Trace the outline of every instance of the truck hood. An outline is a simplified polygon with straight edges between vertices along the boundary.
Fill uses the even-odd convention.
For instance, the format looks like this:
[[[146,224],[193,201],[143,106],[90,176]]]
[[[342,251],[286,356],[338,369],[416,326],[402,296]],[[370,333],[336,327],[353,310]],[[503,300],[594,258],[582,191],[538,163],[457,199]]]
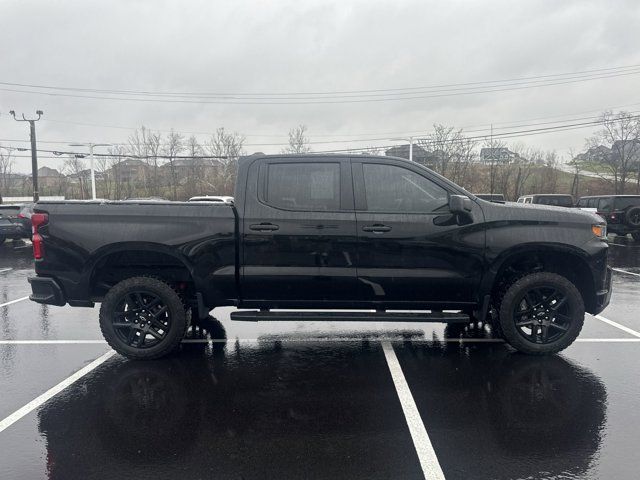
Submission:
[[[500,204],[484,201],[480,201],[487,221],[504,220],[517,220],[568,223],[593,224],[599,224],[604,223],[603,219],[594,213],[588,212],[573,208],[551,206],[543,205],[511,203]]]

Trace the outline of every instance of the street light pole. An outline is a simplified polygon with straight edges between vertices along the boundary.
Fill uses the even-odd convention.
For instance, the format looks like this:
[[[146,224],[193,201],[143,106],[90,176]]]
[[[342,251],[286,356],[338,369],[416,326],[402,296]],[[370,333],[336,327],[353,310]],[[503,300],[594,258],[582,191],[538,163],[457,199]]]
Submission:
[[[95,171],[94,156],[94,147],[101,146],[111,146],[111,144],[95,144],[91,142],[84,144],[71,144],[68,146],[88,146],[89,150],[90,164],[90,175],[91,183],[92,199],[96,200],[97,197],[96,192]]]
[[[43,111],[39,110],[35,111],[38,117],[34,119],[27,119],[23,113],[21,120],[16,117],[15,111],[11,110],[10,113],[16,121],[23,122],[29,122],[30,126],[30,140],[31,146],[32,168],[33,199],[34,203],[39,200],[38,180],[38,168],[36,144],[36,137],[35,122],[39,120],[43,114]]]
[[[410,136],[409,139],[409,146],[410,144],[409,153],[409,161],[413,162],[413,136]]]
[[[413,162],[413,142],[414,138],[415,137],[411,136],[407,138],[390,138],[389,141],[408,141],[409,143],[409,161]]]
[[[94,157],[93,152],[94,144],[90,142],[89,146],[90,152],[90,163],[91,181],[92,199],[95,200],[96,198],[95,171],[94,166]]]

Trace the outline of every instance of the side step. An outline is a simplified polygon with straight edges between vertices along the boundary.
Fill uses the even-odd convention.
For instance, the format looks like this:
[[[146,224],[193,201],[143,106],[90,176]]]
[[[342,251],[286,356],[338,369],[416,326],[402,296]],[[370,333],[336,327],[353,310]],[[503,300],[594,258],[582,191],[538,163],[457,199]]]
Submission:
[[[468,315],[459,313],[437,312],[428,313],[426,312],[417,313],[403,312],[321,312],[299,311],[239,311],[231,313],[230,318],[235,321],[346,321],[381,322],[424,322],[447,323],[467,323],[471,320]]]

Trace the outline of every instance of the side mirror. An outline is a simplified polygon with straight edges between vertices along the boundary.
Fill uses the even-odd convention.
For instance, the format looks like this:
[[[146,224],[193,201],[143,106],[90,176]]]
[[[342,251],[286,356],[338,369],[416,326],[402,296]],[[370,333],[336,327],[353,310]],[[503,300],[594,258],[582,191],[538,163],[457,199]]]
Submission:
[[[468,197],[461,195],[450,195],[449,200],[449,208],[451,213],[462,214],[466,214],[472,211],[472,201]]]

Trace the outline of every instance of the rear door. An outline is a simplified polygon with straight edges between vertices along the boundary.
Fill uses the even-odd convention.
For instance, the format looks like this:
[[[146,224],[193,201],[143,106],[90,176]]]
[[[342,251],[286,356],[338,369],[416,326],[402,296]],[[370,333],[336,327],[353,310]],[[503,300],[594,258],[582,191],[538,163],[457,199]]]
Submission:
[[[302,307],[322,301],[329,305],[352,301],[356,282],[356,267],[355,263],[357,239],[351,175],[348,159],[322,157],[307,159],[285,157],[264,159],[253,164],[249,169],[248,182],[257,181],[257,188],[247,188],[242,234],[243,249],[242,288],[243,303],[252,304],[268,303],[272,306],[291,307]]]
[[[371,301],[377,301],[391,305],[453,303],[474,302],[483,270],[483,258],[485,241],[484,218],[481,208],[473,201],[473,218],[465,225],[458,225],[448,208],[449,193],[445,184],[419,167],[406,162],[369,159],[360,161],[354,159],[352,165],[353,170],[358,231],[358,278],[361,297]]]

